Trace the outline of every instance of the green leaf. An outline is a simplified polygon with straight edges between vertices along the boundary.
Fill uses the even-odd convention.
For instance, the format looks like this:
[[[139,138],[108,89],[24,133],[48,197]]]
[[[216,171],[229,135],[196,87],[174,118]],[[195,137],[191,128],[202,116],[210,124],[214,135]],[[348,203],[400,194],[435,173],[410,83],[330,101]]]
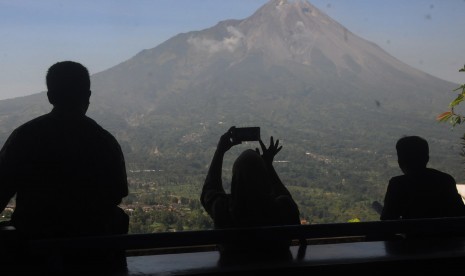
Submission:
[[[457,95],[457,96],[449,105],[450,111],[442,113],[436,117],[436,120],[440,122],[444,122],[449,121],[452,125],[454,128],[457,124],[461,124],[465,122],[465,117],[459,114],[454,113],[454,107],[460,104],[465,98],[465,84],[461,85],[452,91],[457,91],[461,90],[461,93]],[[459,69],[459,72],[465,72],[465,64],[463,67]]]
[[[456,126],[457,124],[461,124],[462,121],[460,116],[455,115],[451,118],[451,122],[453,126]]]
[[[462,94],[458,94],[457,98],[452,101],[449,106],[452,107],[456,106],[457,105],[464,100],[464,95]]]

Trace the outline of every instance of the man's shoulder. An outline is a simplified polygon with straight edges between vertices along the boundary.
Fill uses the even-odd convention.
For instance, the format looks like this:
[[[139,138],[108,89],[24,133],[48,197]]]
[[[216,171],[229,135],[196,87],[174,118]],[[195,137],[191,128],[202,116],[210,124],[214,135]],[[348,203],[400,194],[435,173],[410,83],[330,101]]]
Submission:
[[[437,170],[437,169],[428,168],[427,170],[428,178],[434,179],[438,179],[439,178],[444,180],[444,181],[448,180],[450,182],[454,182],[455,184],[455,180],[452,175],[449,174],[445,172]]]
[[[407,176],[405,175],[399,175],[392,177],[389,182],[392,183],[399,183],[404,181],[408,181],[407,178]]]
[[[431,168],[427,168],[427,174],[434,175],[446,178],[451,178],[453,177],[449,174],[445,172],[435,169]]]
[[[98,123],[93,119],[89,117],[85,116],[84,119],[86,122],[86,124],[102,137],[104,139],[111,140],[116,142],[116,139],[113,134]]]
[[[399,176],[395,176],[390,179],[388,184],[388,188],[391,192],[400,191],[404,190],[407,186],[407,185],[410,181],[407,179],[406,175],[397,175]]]
[[[22,135],[20,134],[29,135],[30,131],[35,131],[38,129],[43,129],[43,126],[47,124],[47,122],[50,118],[49,114],[46,114],[39,116],[28,121],[19,126],[13,130],[12,135]]]

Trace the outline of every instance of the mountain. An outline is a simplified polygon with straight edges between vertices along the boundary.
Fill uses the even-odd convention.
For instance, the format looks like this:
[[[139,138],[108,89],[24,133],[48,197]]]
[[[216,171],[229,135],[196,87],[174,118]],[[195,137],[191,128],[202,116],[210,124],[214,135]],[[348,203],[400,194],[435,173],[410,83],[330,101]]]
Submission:
[[[301,209],[312,221],[339,222],[355,216],[363,216],[367,219],[376,219],[377,214],[369,212],[372,200],[382,200],[389,177],[401,173],[397,167],[394,144],[403,135],[419,135],[429,139],[431,151],[431,166],[450,172],[459,180],[463,179],[460,156],[460,133],[447,131],[447,127],[436,122],[434,117],[446,108],[450,99],[446,93],[452,91],[457,85],[437,78],[409,66],[393,57],[375,44],[356,35],[306,1],[271,0],[249,17],[242,20],[225,20],[208,29],[179,34],[151,49],[143,50],[128,60],[92,76],[92,98],[88,115],[115,134],[123,147],[129,170],[153,169],[172,173],[171,178],[162,178],[172,184],[192,182],[199,192],[219,137],[231,126],[261,126],[264,141],[271,135],[281,140],[284,147],[277,157],[276,168],[297,199]],[[50,109],[43,93],[0,102],[0,143],[4,141],[14,127],[27,120]],[[232,161],[241,149],[258,146],[247,144],[234,148],[227,154],[224,166],[227,183]]]

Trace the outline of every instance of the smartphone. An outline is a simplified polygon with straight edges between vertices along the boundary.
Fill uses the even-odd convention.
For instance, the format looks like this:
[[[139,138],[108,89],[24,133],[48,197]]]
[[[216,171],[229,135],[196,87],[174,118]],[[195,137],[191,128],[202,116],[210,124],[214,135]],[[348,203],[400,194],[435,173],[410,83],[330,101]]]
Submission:
[[[233,140],[238,142],[247,141],[259,141],[260,139],[260,127],[244,127],[240,128],[234,128],[232,134],[232,138]]]

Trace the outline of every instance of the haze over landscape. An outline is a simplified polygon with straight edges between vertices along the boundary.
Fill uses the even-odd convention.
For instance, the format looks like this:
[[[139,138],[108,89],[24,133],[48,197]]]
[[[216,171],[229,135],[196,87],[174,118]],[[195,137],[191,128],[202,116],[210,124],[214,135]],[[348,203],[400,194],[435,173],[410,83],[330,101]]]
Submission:
[[[394,57],[376,44],[359,36],[307,1],[292,1],[275,0],[266,2],[244,19],[226,19],[207,28],[180,33],[153,47],[139,51],[132,57],[112,67],[92,75],[92,98],[88,115],[113,133],[121,144],[126,158],[132,194],[125,203],[129,207],[143,206],[155,212],[163,198],[176,198],[176,204],[182,204],[184,198],[189,204],[189,211],[196,210],[202,215],[197,202],[201,187],[218,139],[230,126],[261,126],[263,140],[272,135],[282,141],[283,149],[277,157],[276,169],[298,203],[304,219],[312,223],[331,222],[344,222],[356,217],[362,220],[376,220],[379,216],[370,208],[373,200],[382,200],[389,177],[399,174],[395,154],[395,141],[403,135],[418,135],[426,137],[430,143],[432,166],[450,173],[460,181],[465,180],[460,155],[460,132],[449,131],[448,126],[435,122],[435,117],[446,108],[451,99],[448,93],[458,85],[419,70]],[[0,144],[4,142],[13,129],[25,121],[50,110],[45,94],[41,93],[24,97],[0,101]],[[225,184],[229,181],[231,164],[238,152],[258,145],[251,143],[234,147],[225,158]]]

